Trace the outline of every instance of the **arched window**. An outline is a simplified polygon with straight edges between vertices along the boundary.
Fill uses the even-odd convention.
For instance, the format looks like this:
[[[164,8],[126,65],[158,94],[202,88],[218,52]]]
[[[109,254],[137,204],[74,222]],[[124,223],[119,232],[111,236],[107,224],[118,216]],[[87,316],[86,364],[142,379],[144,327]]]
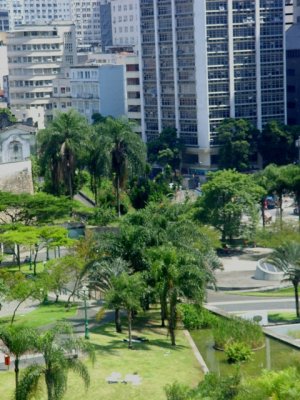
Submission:
[[[8,157],[9,162],[20,161],[24,160],[23,159],[23,152],[22,145],[19,141],[15,140],[9,144],[8,151],[9,152]]]

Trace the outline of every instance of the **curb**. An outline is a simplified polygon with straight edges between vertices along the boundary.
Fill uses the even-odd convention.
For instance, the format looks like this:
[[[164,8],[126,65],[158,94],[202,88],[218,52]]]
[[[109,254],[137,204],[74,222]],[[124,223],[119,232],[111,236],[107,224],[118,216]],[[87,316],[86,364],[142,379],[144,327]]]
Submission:
[[[190,345],[195,356],[197,360],[200,365],[203,372],[205,374],[209,373],[209,370],[203,358],[198,349],[189,332],[190,331],[184,330],[184,334],[186,337]]]

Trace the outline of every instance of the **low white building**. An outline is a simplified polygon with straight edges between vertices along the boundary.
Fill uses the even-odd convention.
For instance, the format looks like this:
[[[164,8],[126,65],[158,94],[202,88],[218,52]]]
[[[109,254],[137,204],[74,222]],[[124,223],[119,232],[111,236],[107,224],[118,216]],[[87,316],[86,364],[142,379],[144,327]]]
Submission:
[[[70,68],[70,81],[72,101],[72,108],[76,109],[81,114],[85,115],[90,122],[94,113],[99,113],[104,116],[120,117],[126,115],[126,100],[125,77],[125,68],[121,65],[111,65],[84,65]]]

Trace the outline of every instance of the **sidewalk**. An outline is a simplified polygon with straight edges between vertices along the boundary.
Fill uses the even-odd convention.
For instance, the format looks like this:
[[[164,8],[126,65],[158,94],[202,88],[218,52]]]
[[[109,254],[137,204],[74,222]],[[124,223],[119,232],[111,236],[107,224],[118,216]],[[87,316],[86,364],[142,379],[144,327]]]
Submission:
[[[223,265],[223,270],[217,270],[215,274],[217,281],[217,286],[219,290],[249,290],[267,288],[274,288],[287,286],[278,281],[270,281],[254,279],[254,276],[258,260],[265,257],[271,253],[271,249],[262,248],[256,247],[258,248],[246,248],[238,255],[220,257]]]

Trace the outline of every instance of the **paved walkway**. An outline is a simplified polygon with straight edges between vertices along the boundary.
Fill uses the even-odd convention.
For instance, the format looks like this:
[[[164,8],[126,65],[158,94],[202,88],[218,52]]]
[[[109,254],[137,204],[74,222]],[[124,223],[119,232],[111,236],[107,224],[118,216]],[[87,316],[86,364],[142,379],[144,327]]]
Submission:
[[[258,248],[246,248],[234,255],[220,257],[223,265],[223,270],[216,271],[217,286],[219,290],[248,290],[267,287],[274,287],[285,286],[287,285],[277,281],[267,281],[254,279],[257,262],[258,260],[267,256],[271,251],[272,249]]]
[[[110,322],[114,320],[114,311],[107,311],[104,317],[100,322],[96,321],[96,315],[99,310],[103,305],[102,301],[90,300],[92,301],[87,301],[87,313],[89,324],[89,329]],[[78,308],[77,314],[69,319],[66,311],[66,317],[68,321],[73,326],[74,332],[80,336],[84,336],[85,330],[85,311],[83,302],[80,302]],[[37,363],[43,362],[43,357],[40,355],[36,355],[30,354],[21,358],[20,367],[25,367],[31,363],[33,358]],[[31,311],[40,303],[36,303],[28,301],[28,304],[24,306],[24,308],[19,311],[17,315],[21,315]],[[4,359],[5,353],[0,350],[0,370],[7,370],[7,368],[4,364]],[[12,308],[6,305],[2,308],[8,310]],[[59,300],[67,300],[62,295]],[[12,311],[9,313],[5,315],[11,315]],[[4,316],[1,311],[0,316]],[[11,357],[11,361],[13,362],[13,357]],[[11,369],[14,367],[11,365]],[[51,295],[48,296],[51,298]]]

